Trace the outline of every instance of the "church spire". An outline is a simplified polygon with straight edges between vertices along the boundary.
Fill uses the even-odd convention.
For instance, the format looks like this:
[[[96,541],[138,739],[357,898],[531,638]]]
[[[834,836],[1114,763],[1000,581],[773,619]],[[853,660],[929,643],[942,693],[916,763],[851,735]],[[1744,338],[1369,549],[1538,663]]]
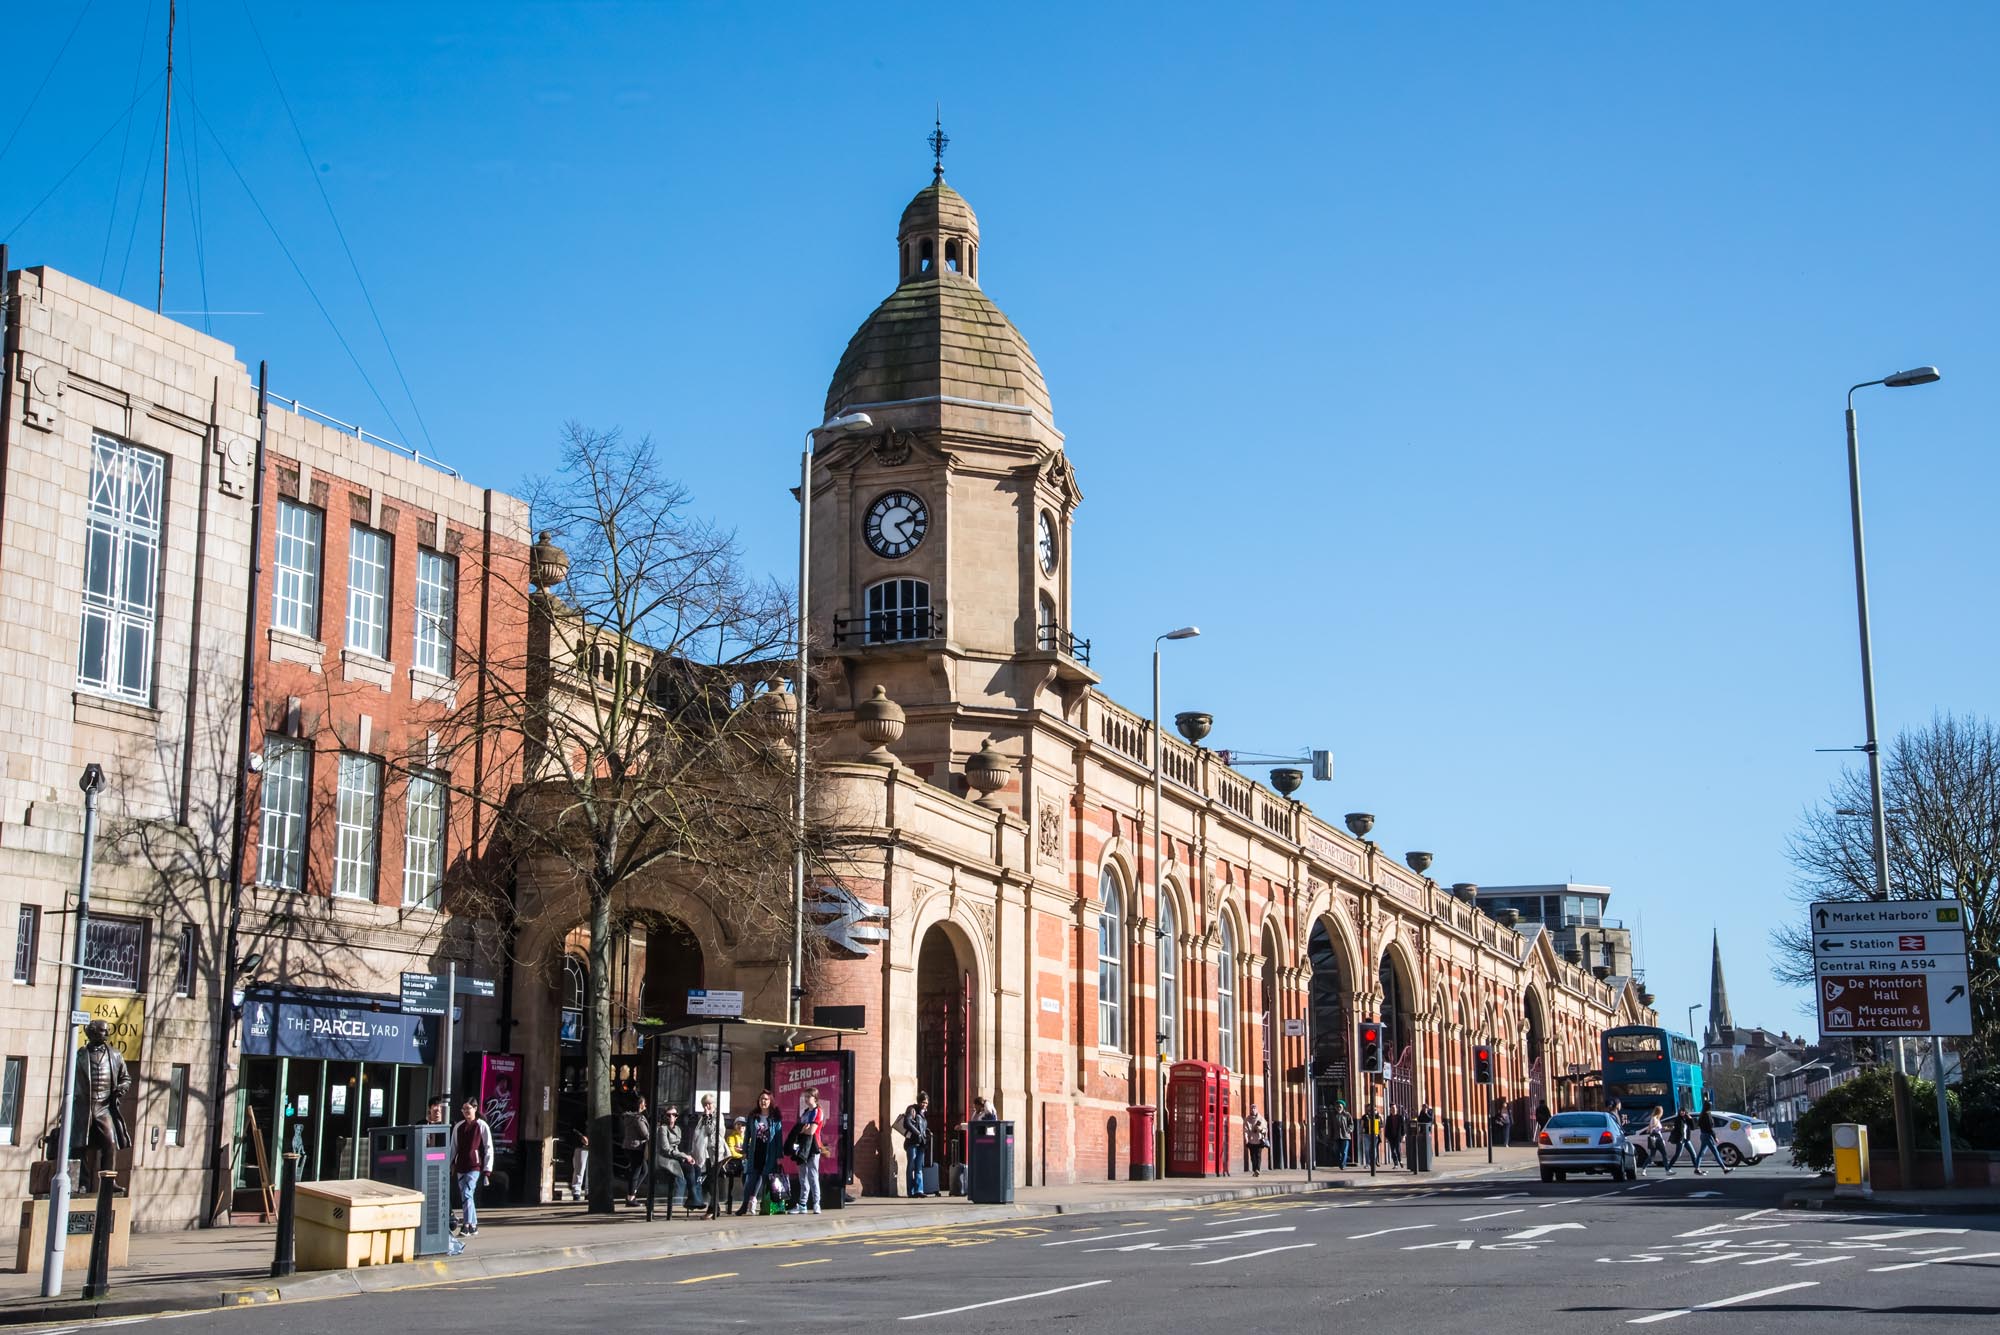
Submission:
[[[1719,941],[1719,930],[1712,933],[1712,966],[1710,1000],[1708,1004],[1708,1021],[1705,1036],[1705,1046],[1727,1041],[1729,1032],[1734,1028],[1730,1013]]]

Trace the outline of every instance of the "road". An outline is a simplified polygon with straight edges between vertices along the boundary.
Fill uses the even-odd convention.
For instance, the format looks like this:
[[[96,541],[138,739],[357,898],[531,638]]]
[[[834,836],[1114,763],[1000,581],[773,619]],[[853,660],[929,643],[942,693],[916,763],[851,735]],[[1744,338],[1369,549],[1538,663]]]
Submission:
[[[341,1328],[505,1335],[559,1331],[869,1331],[1032,1332],[1056,1325],[1110,1335],[1203,1330],[1314,1333],[1354,1319],[1407,1331],[1462,1331],[1490,1335],[1666,1324],[1676,1330],[1842,1332],[1923,1318],[1926,1330],[1991,1332],[2000,1313],[2000,1217],[1786,1212],[1777,1199],[1799,1176],[1767,1167],[1729,1174],[1653,1176],[1630,1185],[1594,1177],[1551,1186],[1519,1173],[1438,1184],[1384,1178],[1373,1186],[1231,1205],[956,1226],[777,1245],[670,1260],[568,1269],[531,1277],[418,1287],[381,1295],[174,1316],[174,1335],[315,1335]]]

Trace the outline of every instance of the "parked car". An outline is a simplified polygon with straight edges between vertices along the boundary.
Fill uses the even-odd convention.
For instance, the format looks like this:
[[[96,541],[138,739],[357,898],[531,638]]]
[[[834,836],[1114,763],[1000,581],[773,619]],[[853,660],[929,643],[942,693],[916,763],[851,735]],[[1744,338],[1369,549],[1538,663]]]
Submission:
[[[1725,1164],[1732,1168],[1746,1164],[1754,1164],[1777,1153],[1778,1146],[1770,1124],[1746,1114],[1713,1110],[1712,1115],[1716,1123],[1716,1138],[1720,1154]]]
[[[1637,1180],[1636,1147],[1628,1140],[1616,1117],[1606,1112],[1559,1112],[1547,1123],[1537,1139],[1538,1161],[1543,1182],[1564,1181],[1569,1173],[1607,1173],[1619,1180]]]

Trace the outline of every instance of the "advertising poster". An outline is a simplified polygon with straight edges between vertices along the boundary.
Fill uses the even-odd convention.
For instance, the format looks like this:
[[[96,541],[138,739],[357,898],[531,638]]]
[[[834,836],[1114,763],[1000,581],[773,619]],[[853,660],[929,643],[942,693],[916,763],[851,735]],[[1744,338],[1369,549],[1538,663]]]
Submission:
[[[788,1134],[796,1123],[807,1089],[818,1092],[824,1123],[821,1175],[824,1181],[840,1183],[846,1178],[846,1150],[851,1141],[850,1113],[851,1053],[836,1052],[807,1055],[772,1055],[768,1060],[768,1080]],[[829,1193],[829,1203],[840,1196],[837,1189]]]
[[[519,1128],[521,1088],[521,1056],[514,1054],[489,1054],[481,1055],[479,1081],[481,1114],[491,1128],[496,1149],[511,1150],[516,1148]]]

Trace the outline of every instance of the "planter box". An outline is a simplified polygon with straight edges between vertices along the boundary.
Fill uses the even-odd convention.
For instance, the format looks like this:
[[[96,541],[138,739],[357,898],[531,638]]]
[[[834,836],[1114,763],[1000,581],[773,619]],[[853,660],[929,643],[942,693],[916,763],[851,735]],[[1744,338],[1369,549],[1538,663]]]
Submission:
[[[1953,1150],[1953,1180],[1948,1184],[1943,1181],[1942,1155],[1936,1150],[1919,1150],[1914,1157],[1915,1181],[1909,1185],[1916,1189],[1939,1189],[1944,1187],[1973,1188],[2000,1186],[2000,1155],[1987,1151]],[[1904,1189],[1896,1153],[1872,1154],[1870,1161],[1870,1178],[1876,1190]]]

